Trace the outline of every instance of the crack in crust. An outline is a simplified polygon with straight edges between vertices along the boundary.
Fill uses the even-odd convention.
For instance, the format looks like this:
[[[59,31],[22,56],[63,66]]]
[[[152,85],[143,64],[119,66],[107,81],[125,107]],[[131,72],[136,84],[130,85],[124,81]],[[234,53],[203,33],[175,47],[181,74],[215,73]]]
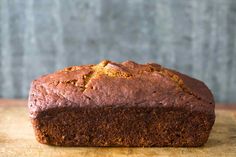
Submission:
[[[89,83],[91,79],[95,78],[101,75],[106,75],[112,77],[120,77],[127,78],[132,76],[129,72],[124,69],[123,69],[119,66],[107,60],[105,60],[96,65],[92,66],[92,72],[86,75],[83,75],[84,84],[83,85],[84,88],[83,88],[82,92],[86,90]]]
[[[177,75],[173,73],[168,70],[164,69],[162,69],[159,73],[164,76],[169,78],[174,82],[175,82],[178,87],[183,91],[186,93],[190,94],[188,95],[192,95],[194,96],[198,99],[200,99],[200,97],[192,92],[191,92],[189,88],[187,87],[186,86],[181,78]]]
[[[152,65],[154,64],[149,64],[149,70],[147,71],[152,72],[157,72],[163,76],[168,78],[173,81],[176,85],[178,87],[184,92],[190,95],[192,95],[198,99],[201,99],[198,95],[194,93],[187,87],[186,86],[183,81],[180,77],[169,70],[161,66],[154,66],[157,64]]]
[[[95,77],[92,75],[94,75],[94,71],[90,72],[89,74],[81,76],[83,77],[83,84],[81,90],[83,93],[85,91],[87,87],[86,87],[88,83],[91,79],[91,78]]]
[[[81,92],[83,92],[86,90],[89,83],[93,78],[97,78],[101,75],[106,75],[110,77],[116,77],[129,78],[135,75],[136,74],[132,75],[126,68],[126,67],[121,64],[117,64],[107,60],[105,60],[96,65],[88,65],[90,66],[92,71],[89,73],[82,76],[83,82],[83,84],[77,84],[78,80],[76,79],[63,81],[61,82],[56,81],[52,82],[57,86],[60,83],[64,83],[73,85],[80,88]],[[174,82],[178,88],[179,88],[184,92],[194,96],[198,99],[201,99],[198,95],[194,93],[187,87],[186,86],[183,81],[179,76],[159,65],[155,64],[145,64],[149,67],[147,69],[139,71],[138,74],[142,74],[144,71],[151,72],[157,72],[161,75],[168,78]],[[66,68],[60,71],[68,72],[75,71],[80,69],[80,66],[72,66]]]

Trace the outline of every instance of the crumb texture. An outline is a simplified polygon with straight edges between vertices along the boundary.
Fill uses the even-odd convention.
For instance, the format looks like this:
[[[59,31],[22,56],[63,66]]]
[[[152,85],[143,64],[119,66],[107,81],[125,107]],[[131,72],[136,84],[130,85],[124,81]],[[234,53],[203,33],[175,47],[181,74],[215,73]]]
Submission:
[[[204,83],[188,76],[154,63],[138,64],[132,61],[128,61],[119,63],[106,60],[94,65],[72,66],[51,74],[45,75],[33,81],[31,86],[28,105],[31,119],[38,141],[42,143],[55,145],[68,146],[199,146],[204,144],[207,140],[215,118],[213,95]]]

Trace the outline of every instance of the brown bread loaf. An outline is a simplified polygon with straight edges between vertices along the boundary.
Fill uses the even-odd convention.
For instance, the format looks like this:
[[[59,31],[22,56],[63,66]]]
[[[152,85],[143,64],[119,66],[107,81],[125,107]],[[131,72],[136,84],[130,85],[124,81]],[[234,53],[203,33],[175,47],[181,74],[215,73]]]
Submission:
[[[101,63],[94,65],[72,66],[56,72],[52,74],[45,75],[33,81],[31,86],[28,105],[31,119],[37,140],[41,143],[52,145],[65,146],[173,146],[177,147],[182,146],[190,147],[195,146],[200,146],[206,143],[215,119],[215,114],[214,110],[215,106],[213,96],[210,91],[204,83],[188,76],[153,63],[147,64],[138,64],[132,61],[128,61],[121,63],[117,63],[109,61],[102,61]]]

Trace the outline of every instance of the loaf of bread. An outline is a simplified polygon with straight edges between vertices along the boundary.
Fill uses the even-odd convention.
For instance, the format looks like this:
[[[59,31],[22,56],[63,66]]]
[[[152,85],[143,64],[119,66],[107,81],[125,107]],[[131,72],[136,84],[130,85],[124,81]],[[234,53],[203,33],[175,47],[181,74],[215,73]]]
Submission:
[[[100,64],[94,65],[72,66],[56,72],[55,73],[42,76],[32,82],[30,91],[28,104],[30,115],[36,138],[41,143],[60,146],[140,146],[144,147],[157,146],[191,147],[200,146],[207,142],[210,132],[215,120],[215,114],[214,110],[215,106],[213,96],[210,91],[204,83],[181,73],[163,67],[158,64],[153,63],[145,64],[138,64],[132,61],[117,63],[109,61],[102,61]]]

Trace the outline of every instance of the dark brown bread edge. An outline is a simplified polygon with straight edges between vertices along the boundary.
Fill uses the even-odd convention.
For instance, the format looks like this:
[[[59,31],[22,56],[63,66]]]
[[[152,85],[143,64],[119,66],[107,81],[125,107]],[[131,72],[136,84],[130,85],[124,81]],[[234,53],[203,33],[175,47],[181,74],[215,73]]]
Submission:
[[[82,108],[60,108],[40,113],[42,114],[37,118],[32,120],[33,125],[37,139],[41,143],[60,146],[144,146],[148,147],[153,146],[169,146],[180,147],[182,146],[189,147],[202,146],[207,140],[214,121],[214,115],[198,112],[190,112],[186,110],[167,108],[157,108],[133,107],[129,108],[125,107],[120,107],[116,108],[106,106],[108,107]]]

